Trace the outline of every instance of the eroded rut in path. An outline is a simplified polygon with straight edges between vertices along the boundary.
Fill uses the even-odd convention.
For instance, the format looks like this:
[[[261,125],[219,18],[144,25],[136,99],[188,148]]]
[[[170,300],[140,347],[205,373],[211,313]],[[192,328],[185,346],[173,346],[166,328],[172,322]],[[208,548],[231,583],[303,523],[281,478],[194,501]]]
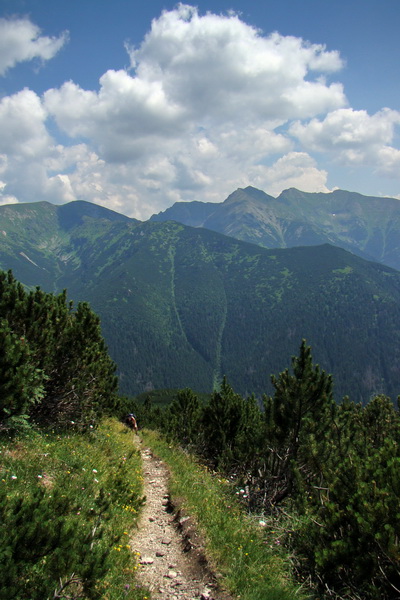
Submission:
[[[140,520],[138,531],[133,534],[131,544],[133,551],[140,553],[139,561],[140,567],[138,576],[139,582],[150,589],[153,600],[190,600],[194,599],[209,600],[222,600],[222,595],[218,593],[216,581],[205,563],[201,543],[195,531],[191,530],[191,519],[172,512],[168,494],[168,473],[164,463],[152,455],[149,449],[141,448],[143,462],[145,503]]]

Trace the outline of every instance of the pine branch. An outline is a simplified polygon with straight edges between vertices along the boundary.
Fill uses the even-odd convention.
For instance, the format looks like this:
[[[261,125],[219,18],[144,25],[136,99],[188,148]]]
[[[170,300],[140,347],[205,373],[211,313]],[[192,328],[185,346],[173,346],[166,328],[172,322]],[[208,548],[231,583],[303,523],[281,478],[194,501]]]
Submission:
[[[73,572],[69,579],[68,579],[63,583],[60,577],[60,587],[54,591],[53,600],[77,600],[84,597],[85,596],[78,592],[72,595],[66,595],[63,593],[66,588],[73,584],[81,584],[80,578],[75,576]]]

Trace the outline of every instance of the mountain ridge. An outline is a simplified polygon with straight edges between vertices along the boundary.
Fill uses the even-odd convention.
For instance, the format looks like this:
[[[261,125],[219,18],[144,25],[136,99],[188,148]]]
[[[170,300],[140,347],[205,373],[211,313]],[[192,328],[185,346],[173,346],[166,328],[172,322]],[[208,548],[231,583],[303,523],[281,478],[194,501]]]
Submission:
[[[197,203],[176,203],[166,210],[151,217],[151,221],[161,221],[172,220],[197,227],[204,227],[233,237],[269,248],[279,247],[283,248],[304,245],[316,245],[327,242],[344,248],[364,258],[377,261],[400,270],[400,201],[393,198],[379,198],[339,189],[329,193],[310,193],[291,188],[285,190],[276,198],[251,186],[234,191],[223,203],[206,203],[200,211]]]

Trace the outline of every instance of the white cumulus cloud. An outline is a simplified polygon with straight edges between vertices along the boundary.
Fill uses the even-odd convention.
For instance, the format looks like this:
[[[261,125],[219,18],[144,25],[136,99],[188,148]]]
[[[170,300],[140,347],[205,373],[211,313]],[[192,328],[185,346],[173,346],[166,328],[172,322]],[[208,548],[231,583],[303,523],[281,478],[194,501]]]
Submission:
[[[0,152],[3,152],[10,156],[23,157],[33,157],[37,158],[41,155],[46,154],[51,140],[45,124],[47,114],[42,105],[40,98],[31,90],[25,89],[13,95],[4,97],[0,102]]]
[[[154,20],[150,31],[139,48],[128,48],[136,77],[144,81],[161,82],[167,98],[185,109],[192,118],[203,119],[207,122],[214,117],[225,120],[244,121],[254,118],[260,119],[306,117],[341,106],[346,102],[341,84],[335,83],[328,85],[311,78],[312,71],[335,72],[343,66],[338,52],[328,52],[323,46],[310,44],[298,38],[273,34],[265,36],[258,30],[241,21],[237,15],[222,16],[209,13],[200,17],[196,8],[182,4],[172,11],[164,11],[159,19]],[[299,103],[294,93],[303,95]]]
[[[46,200],[58,203],[75,199],[74,194],[64,186],[62,170],[77,164],[74,159],[68,161],[71,150],[55,143],[47,128],[46,122],[48,115],[39,96],[31,90],[25,89],[15,94],[2,98],[0,102],[0,174],[2,181],[0,188],[0,203],[10,203],[10,198],[16,201],[33,201]]]
[[[88,144],[103,163],[101,191],[114,190],[107,202],[121,202],[124,210],[132,214],[132,198],[142,198],[142,208],[136,216],[144,218],[168,205],[171,201],[192,199],[221,200],[236,187],[250,183],[273,157],[293,151],[293,142],[288,135],[276,130],[292,120],[312,117],[345,106],[346,100],[341,83],[327,83],[321,75],[329,76],[344,66],[338,52],[296,38],[275,33],[267,35],[243,22],[237,15],[200,14],[196,8],[181,4],[173,10],[164,12],[152,22],[150,30],[137,48],[127,46],[131,61],[131,70],[109,70],[101,77],[99,90],[86,90],[70,80],[58,89],[50,89],[44,95],[44,106],[64,134]],[[319,188],[326,174],[313,167],[308,176],[316,175],[315,187]],[[78,165],[76,170],[83,177],[83,165]],[[116,183],[117,173],[121,183],[119,190]]]
[[[357,165],[372,165],[378,170],[386,171],[388,173],[398,174],[399,164],[399,151],[389,145],[394,141],[395,126],[400,124],[400,112],[385,108],[371,116],[364,110],[354,110],[350,108],[345,108],[330,112],[323,120],[315,118],[306,123],[296,122],[290,127],[290,133],[300,141],[304,148],[313,151],[332,153],[338,162]]]
[[[0,18],[0,75],[5,75],[8,69],[14,67],[17,63],[37,59],[42,61],[46,61],[54,57],[68,39],[68,32],[64,32],[58,37],[41,36],[41,29],[27,18],[18,18],[10,19]]]
[[[294,187],[303,191],[310,192],[330,192],[327,184],[327,171],[318,169],[316,162],[311,156],[304,152],[295,152],[293,151],[281,157],[271,167],[262,167],[258,169],[258,176],[254,178],[259,187],[271,195],[276,196],[284,189]]]

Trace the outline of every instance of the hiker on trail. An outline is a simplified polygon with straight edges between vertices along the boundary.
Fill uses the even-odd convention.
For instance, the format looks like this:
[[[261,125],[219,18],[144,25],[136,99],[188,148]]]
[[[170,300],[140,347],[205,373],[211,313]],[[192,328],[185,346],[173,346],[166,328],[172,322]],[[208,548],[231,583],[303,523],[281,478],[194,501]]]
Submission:
[[[126,423],[128,427],[137,433],[138,431],[137,421],[135,415],[131,413],[127,416],[126,421]]]

